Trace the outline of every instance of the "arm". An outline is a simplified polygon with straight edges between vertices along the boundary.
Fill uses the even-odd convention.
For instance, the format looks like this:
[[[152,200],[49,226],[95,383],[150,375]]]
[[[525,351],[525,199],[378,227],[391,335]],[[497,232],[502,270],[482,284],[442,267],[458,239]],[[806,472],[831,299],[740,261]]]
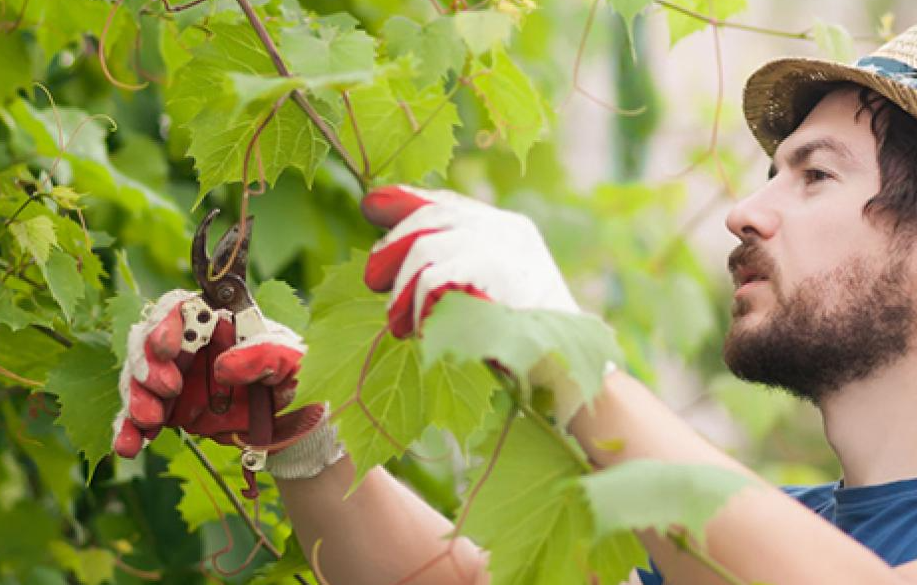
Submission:
[[[703,439],[638,381],[619,371],[606,378],[606,386],[591,412],[582,408],[571,421],[570,429],[589,456],[599,467],[607,467],[633,458],[652,458],[674,462],[718,465],[758,479],[759,488],[747,488],[731,500],[707,527],[708,552],[719,562],[746,583],[760,582],[784,585],[810,585],[814,583],[850,584],[896,584],[917,582],[904,577],[905,571],[916,574],[915,569],[894,570],[873,553],[778,490]],[[653,532],[638,535],[665,576],[676,585],[724,583],[692,557],[677,550],[669,541]],[[595,447],[595,439],[623,438],[625,447],[619,452],[611,453]]]
[[[354,478],[354,468],[348,456],[311,479],[277,480],[279,490],[306,557],[313,563],[312,552],[317,540],[321,538],[317,565],[329,584],[368,585],[406,583],[413,585],[483,585],[487,583],[486,556],[466,538],[457,538],[451,548],[447,537],[454,525],[380,467],[372,469],[355,492],[343,499]]]

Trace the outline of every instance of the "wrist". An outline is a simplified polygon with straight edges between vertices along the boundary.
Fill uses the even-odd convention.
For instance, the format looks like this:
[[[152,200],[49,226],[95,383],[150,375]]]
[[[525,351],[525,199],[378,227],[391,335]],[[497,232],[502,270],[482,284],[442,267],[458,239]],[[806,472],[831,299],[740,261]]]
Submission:
[[[346,452],[337,440],[337,427],[328,422],[328,408],[326,408],[322,418],[310,432],[289,446],[275,454],[269,455],[264,469],[277,479],[301,479],[315,477],[325,469],[340,460]]]

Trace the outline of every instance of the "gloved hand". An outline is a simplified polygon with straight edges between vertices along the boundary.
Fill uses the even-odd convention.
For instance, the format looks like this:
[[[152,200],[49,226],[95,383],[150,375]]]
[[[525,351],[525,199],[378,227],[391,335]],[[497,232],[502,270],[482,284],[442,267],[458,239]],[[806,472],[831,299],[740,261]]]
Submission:
[[[174,290],[161,297],[145,319],[131,328],[128,338],[128,354],[121,372],[119,387],[123,405],[114,422],[114,450],[123,457],[135,457],[147,439],[153,439],[164,426],[180,427],[191,433],[206,436],[224,444],[233,444],[233,433],[244,443],[248,442],[249,417],[247,384],[259,382],[272,388],[274,412],[286,407],[294,397],[299,362],[306,349],[298,335],[281,324],[265,319],[268,331],[236,344],[234,328],[229,311],[215,311],[216,324],[209,341],[193,355],[181,350],[185,325],[181,307],[195,297],[190,291]],[[278,472],[285,477],[301,477],[307,471],[318,471],[337,460],[342,454],[334,438],[334,429],[326,424],[327,412],[323,404],[310,404],[299,410],[274,418],[273,442],[278,449],[296,443],[295,451],[301,456],[311,455],[314,461],[289,461],[290,457],[269,456],[267,469],[274,473],[277,461],[287,461]]]
[[[371,222],[392,230],[374,246],[366,267],[365,282],[373,290],[379,292],[391,291],[388,315],[389,324],[394,336],[404,337],[417,330],[434,305],[447,291],[457,290],[518,309],[532,308],[580,312],[535,225],[525,216],[496,208],[450,191],[421,189],[400,185],[383,187],[368,194],[362,201],[362,211]],[[559,426],[564,427],[582,403],[581,394],[557,369],[543,361],[528,374],[532,382],[552,389],[555,394],[555,411]]]

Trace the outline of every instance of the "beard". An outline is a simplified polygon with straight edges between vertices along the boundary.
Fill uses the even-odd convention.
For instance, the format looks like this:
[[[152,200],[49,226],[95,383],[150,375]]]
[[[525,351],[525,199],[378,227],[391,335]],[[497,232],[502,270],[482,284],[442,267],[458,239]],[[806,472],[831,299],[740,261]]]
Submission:
[[[777,305],[756,328],[743,328],[739,319],[751,310],[748,299],[738,298],[733,309],[734,320],[724,342],[724,360],[732,372],[741,379],[784,389],[793,395],[817,404],[827,395],[850,382],[866,378],[877,369],[893,362],[908,352],[915,327],[915,308],[909,292],[906,254],[895,251],[889,255],[889,260],[877,268],[875,261],[856,256],[844,266],[805,280],[787,297],[781,293],[773,261],[755,244],[742,244],[730,257],[730,264],[751,262],[772,277],[769,281],[777,297]]]

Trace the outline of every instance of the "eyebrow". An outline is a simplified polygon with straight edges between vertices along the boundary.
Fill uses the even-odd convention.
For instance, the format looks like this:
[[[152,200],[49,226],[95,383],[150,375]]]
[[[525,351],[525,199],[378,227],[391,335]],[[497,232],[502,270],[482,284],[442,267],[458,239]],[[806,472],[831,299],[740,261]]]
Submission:
[[[819,151],[827,151],[837,156],[845,162],[854,165],[858,165],[852,153],[846,145],[830,137],[826,137],[807,142],[799,146],[791,152],[787,160],[788,164],[791,168],[797,168],[805,164],[811,157],[815,153]],[[768,175],[768,179],[773,178],[777,173],[776,165],[773,161],[769,168]]]

